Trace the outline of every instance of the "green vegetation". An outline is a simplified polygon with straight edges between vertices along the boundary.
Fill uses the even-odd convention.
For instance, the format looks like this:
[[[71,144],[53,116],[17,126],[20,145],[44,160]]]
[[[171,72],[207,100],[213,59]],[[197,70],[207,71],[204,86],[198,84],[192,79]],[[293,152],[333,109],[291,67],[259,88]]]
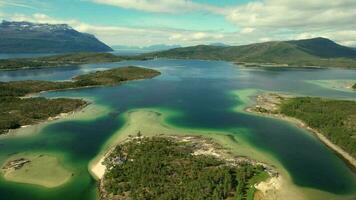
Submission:
[[[4,134],[10,129],[15,129],[20,127],[24,125],[34,124],[47,119],[50,117],[54,117],[61,113],[67,113],[77,109],[86,105],[86,101],[75,99],[65,99],[61,98],[57,99],[33,98],[23,98],[25,99],[17,98],[0,98],[0,134]]]
[[[73,111],[86,105],[87,103],[82,100],[58,98],[60,99],[32,98],[19,98],[22,96],[33,93],[44,91],[66,89],[83,87],[87,86],[110,85],[117,84],[124,81],[134,80],[138,79],[151,78],[160,74],[160,72],[150,69],[129,66],[91,73],[75,77],[72,81],[59,82],[43,81],[24,81],[4,82],[0,82],[0,134],[6,133],[10,129],[18,128],[24,125],[32,124],[55,116],[61,113],[67,113]]]
[[[179,48],[159,52],[144,54],[148,57],[162,57],[188,59],[222,60],[243,63],[255,63],[255,65],[281,65],[286,64],[292,66],[313,66],[336,67],[356,67],[356,51],[350,48],[339,45],[330,40],[322,38],[316,38],[307,40],[287,41],[269,42],[238,46],[230,46],[226,47],[220,46],[216,46],[200,45],[191,47]]]
[[[68,54],[51,56],[35,58],[24,58],[8,59],[4,59],[0,60],[0,70],[13,70],[27,68],[33,69],[36,68],[51,67],[66,66],[82,64],[97,63],[113,62],[117,62],[121,61],[125,59],[129,59],[129,57],[116,56],[110,53],[71,53],[73,54]]]
[[[354,89],[356,89],[356,83],[351,87]]]
[[[142,137],[117,145],[104,162],[108,170],[107,170],[101,183],[101,196],[106,199],[143,199],[147,200],[152,199],[192,199],[196,200],[203,199],[248,199],[248,195],[251,187],[256,181],[261,179],[255,177],[265,176],[264,168],[260,165],[256,166],[246,163],[242,163],[238,166],[231,165],[228,162],[209,155],[193,155],[196,146],[191,143],[174,140],[169,138],[157,137],[148,138]]]
[[[281,113],[302,120],[309,126],[318,130],[323,134],[331,141],[343,149],[355,158],[356,156],[356,101],[335,100],[307,97],[297,97],[282,101],[280,109]]]

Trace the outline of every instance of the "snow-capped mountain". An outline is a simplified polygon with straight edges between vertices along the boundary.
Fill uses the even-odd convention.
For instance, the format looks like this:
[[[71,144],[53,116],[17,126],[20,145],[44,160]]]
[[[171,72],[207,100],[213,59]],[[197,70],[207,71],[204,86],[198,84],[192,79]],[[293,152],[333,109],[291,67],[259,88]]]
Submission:
[[[41,24],[26,22],[15,22],[3,21],[0,25],[0,53],[51,53],[74,52],[102,52],[113,51],[110,47],[100,41],[93,35],[79,32],[66,24]]]

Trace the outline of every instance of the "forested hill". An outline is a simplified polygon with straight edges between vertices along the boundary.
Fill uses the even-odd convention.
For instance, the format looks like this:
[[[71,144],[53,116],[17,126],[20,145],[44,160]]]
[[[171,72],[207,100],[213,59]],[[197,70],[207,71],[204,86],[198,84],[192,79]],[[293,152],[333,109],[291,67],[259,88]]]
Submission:
[[[55,53],[78,52],[102,52],[113,51],[110,47],[100,41],[93,35],[79,32],[65,24],[58,24],[54,25],[50,24],[39,24],[27,22],[13,22],[3,21],[0,25],[0,53]]]
[[[237,62],[258,63],[263,63],[286,64],[294,66],[314,66],[337,67],[356,67],[356,52],[354,49],[340,45],[326,38],[314,38],[313,39],[286,41],[276,41],[238,46],[219,46],[201,45],[189,47],[171,49],[170,50],[146,54],[144,55],[148,57],[163,57],[172,58],[195,59],[221,60]]]

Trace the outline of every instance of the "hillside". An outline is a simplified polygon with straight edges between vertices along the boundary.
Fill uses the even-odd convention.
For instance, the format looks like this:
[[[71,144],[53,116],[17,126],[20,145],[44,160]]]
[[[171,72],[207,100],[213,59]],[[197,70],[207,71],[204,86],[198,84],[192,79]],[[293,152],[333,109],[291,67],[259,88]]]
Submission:
[[[49,25],[51,24],[38,24],[27,22],[13,22],[3,21],[0,25],[0,53],[53,53],[76,52],[104,52],[113,51],[110,47],[100,41],[94,36],[90,34],[78,32],[71,27],[65,24]]]
[[[219,60],[223,60],[237,62],[260,63],[286,64],[294,66],[314,66],[337,67],[356,67],[356,51],[348,47],[342,46],[328,39],[322,38],[312,38],[314,39],[287,41],[276,41],[238,46],[227,46],[229,47],[217,46],[201,45],[189,47],[171,49],[171,50],[154,53],[145,54],[146,57],[162,57],[175,58],[196,59]]]

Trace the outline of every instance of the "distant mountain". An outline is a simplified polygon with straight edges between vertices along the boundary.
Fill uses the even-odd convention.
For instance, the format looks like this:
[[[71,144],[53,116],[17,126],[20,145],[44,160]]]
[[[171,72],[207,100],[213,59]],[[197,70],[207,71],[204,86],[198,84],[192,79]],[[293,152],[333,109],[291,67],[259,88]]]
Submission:
[[[160,51],[167,50],[175,48],[178,48],[182,46],[178,45],[171,45],[159,44],[155,44],[157,45],[144,46],[146,47],[131,46],[117,45],[111,47],[115,50],[130,50],[145,51],[149,52]]]
[[[296,45],[300,49],[313,55],[325,58],[347,57],[356,57],[356,52],[351,49],[348,47],[340,45],[328,39],[319,37],[320,38],[317,38],[301,40],[288,41],[288,43]]]
[[[59,24],[55,25],[47,24],[39,24],[27,22],[13,22],[3,21],[0,25],[0,53],[53,53],[76,52],[102,52],[113,51],[110,47],[100,41],[93,35],[79,32],[65,24]]]
[[[154,53],[146,54],[147,57],[157,57],[180,58],[198,59],[223,60],[237,62],[260,63],[265,63],[284,64],[296,66],[323,66],[346,67],[356,67],[356,51],[348,47],[342,46],[326,38],[313,38],[313,39],[286,41],[277,41],[269,42],[238,46],[221,46],[201,45],[189,47],[179,48]]]

